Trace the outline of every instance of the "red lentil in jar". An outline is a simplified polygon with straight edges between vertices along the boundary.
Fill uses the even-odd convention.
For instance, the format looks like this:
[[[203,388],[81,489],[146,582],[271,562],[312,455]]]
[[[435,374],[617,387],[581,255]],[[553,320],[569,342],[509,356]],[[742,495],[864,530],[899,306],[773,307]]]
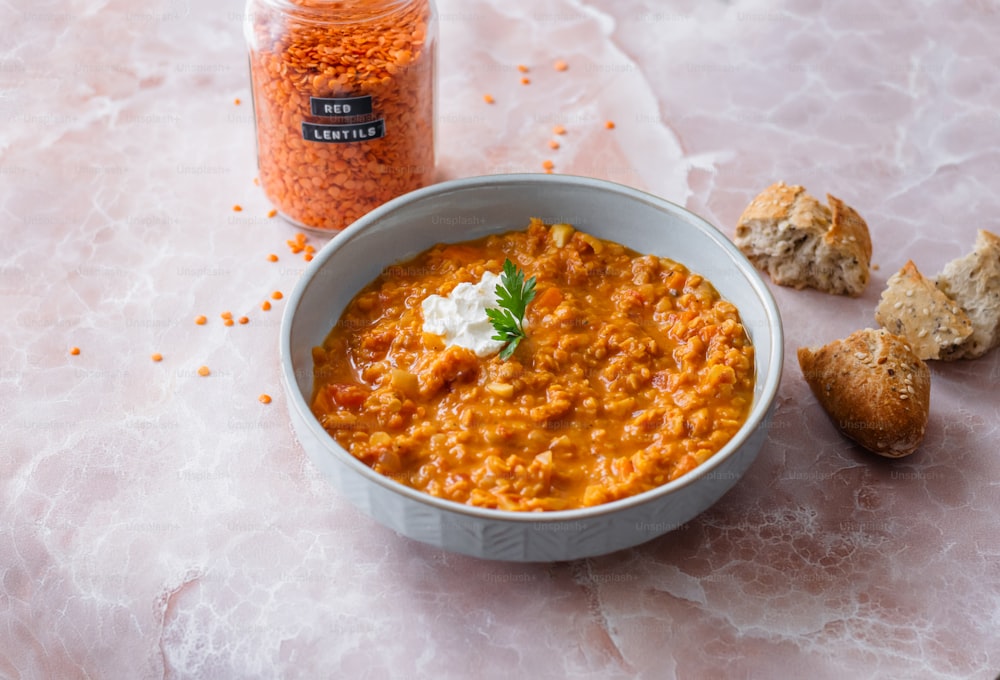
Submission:
[[[337,231],[386,201],[432,182],[435,162],[434,123],[436,16],[432,0],[248,0],[246,29],[256,123],[260,182],[267,196],[284,217],[302,227]]]

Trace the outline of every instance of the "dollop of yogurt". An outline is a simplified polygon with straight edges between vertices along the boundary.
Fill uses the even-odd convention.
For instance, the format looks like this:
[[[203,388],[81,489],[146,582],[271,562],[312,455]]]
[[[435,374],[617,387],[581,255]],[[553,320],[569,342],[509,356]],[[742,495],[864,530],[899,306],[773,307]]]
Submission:
[[[497,308],[496,288],[500,281],[500,275],[486,271],[478,283],[463,282],[457,285],[448,296],[430,295],[422,301],[423,323],[423,332],[442,336],[446,345],[455,345],[471,349],[478,357],[485,357],[497,352],[504,346],[504,342],[491,339],[496,332],[486,314],[486,308]]]

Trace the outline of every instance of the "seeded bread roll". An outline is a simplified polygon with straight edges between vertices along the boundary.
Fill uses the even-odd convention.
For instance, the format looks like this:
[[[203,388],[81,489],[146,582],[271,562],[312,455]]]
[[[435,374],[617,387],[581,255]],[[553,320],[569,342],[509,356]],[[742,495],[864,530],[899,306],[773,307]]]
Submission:
[[[979,230],[973,252],[947,264],[936,278],[936,286],[959,305],[971,320],[973,331],[963,344],[954,351],[952,358],[976,358],[985,354],[995,347],[1000,346],[1000,237],[986,230]]]
[[[755,266],[767,272],[776,284],[798,288],[811,287],[828,293],[859,296],[868,283],[872,248],[868,227],[858,213],[838,199],[827,194],[829,207],[822,205],[801,186],[790,186],[780,182],[767,188],[748,205],[739,220],[733,241]]]
[[[885,457],[897,458],[909,455],[917,449],[924,436],[929,413],[930,373],[926,364],[916,356],[905,340],[882,329],[864,329],[819,348],[799,348],[797,354],[801,370],[814,395],[840,431],[868,450]]]
[[[911,346],[915,354],[922,360],[955,358],[959,349],[973,332],[972,322],[956,302],[952,300],[920,273],[912,261],[908,261],[901,270],[890,277],[875,313],[875,320],[884,328],[894,334],[904,338]]]

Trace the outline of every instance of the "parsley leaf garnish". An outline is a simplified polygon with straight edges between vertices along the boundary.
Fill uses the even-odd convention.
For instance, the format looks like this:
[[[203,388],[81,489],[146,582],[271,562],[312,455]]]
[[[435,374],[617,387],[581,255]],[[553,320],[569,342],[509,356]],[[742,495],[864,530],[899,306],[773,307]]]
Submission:
[[[498,308],[486,308],[486,314],[497,333],[491,338],[506,343],[501,349],[499,356],[501,360],[506,360],[513,354],[521,340],[526,336],[523,326],[524,315],[528,304],[534,299],[536,280],[534,276],[525,281],[524,273],[507,258],[504,263],[500,282],[496,287],[495,292],[497,299]]]

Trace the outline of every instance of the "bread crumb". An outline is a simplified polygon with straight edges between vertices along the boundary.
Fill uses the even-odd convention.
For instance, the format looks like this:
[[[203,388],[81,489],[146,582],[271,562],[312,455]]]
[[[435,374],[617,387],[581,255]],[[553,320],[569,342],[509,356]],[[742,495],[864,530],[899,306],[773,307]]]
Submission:
[[[968,319],[972,332],[955,347],[949,358],[973,359],[984,355],[994,348],[1000,346],[1000,298],[996,291],[1000,290],[1000,237],[986,230],[979,229],[972,252],[947,263],[934,280],[937,289],[949,298],[950,304],[961,309]]]

